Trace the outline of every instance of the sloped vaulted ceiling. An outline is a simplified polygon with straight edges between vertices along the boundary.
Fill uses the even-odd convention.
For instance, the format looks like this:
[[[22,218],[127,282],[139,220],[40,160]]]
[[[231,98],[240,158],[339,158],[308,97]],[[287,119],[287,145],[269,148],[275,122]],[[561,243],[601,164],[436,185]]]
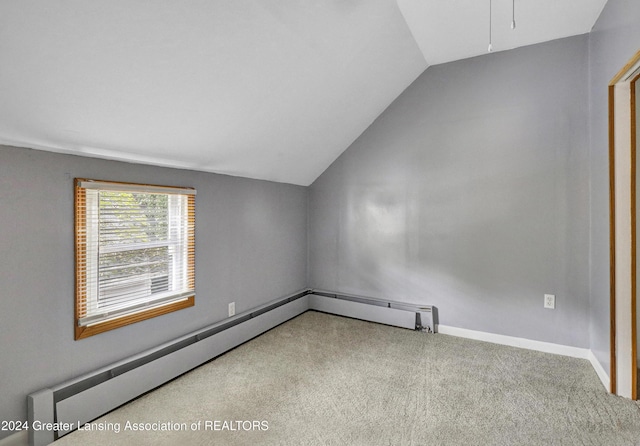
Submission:
[[[311,184],[428,65],[487,53],[488,0],[176,0],[0,0],[0,144],[178,167],[305,185]],[[607,0],[515,0],[519,21],[516,31],[508,33],[512,0],[494,0],[494,48],[501,50],[589,31]]]
[[[304,185],[308,185],[427,67],[423,57],[394,0],[243,0],[223,1],[201,0],[120,0],[98,1],[72,0],[0,0],[0,143],[71,153],[181,167]]]

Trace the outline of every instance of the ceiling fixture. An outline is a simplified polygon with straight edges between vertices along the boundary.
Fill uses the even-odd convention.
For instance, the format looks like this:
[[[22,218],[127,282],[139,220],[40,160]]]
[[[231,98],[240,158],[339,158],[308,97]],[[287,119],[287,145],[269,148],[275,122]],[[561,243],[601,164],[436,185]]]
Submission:
[[[492,52],[493,48],[492,47],[492,0],[489,0],[489,39],[488,52]]]
[[[492,0],[489,0],[489,39],[488,52],[492,52],[493,51],[492,42]],[[516,27],[515,14],[515,0],[512,0],[512,14],[511,29],[515,29]]]

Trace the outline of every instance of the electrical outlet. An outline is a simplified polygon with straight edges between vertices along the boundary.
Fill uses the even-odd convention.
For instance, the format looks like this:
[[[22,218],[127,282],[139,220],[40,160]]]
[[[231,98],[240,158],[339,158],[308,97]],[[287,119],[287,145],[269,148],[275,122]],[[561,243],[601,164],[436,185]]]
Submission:
[[[228,313],[229,317],[234,316],[235,314],[235,302],[232,302],[228,304]]]
[[[555,295],[548,294],[544,294],[544,308],[553,309],[555,309]]]

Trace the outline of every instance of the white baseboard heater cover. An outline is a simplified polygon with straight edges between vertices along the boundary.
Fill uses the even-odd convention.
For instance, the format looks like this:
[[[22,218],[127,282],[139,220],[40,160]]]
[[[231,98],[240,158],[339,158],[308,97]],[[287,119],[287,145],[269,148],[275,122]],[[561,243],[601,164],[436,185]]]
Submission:
[[[434,333],[433,307],[422,306],[373,298],[314,290],[304,290],[288,297],[282,298],[180,338],[73,380],[31,394],[27,397],[29,426],[36,420],[42,423],[68,423],[73,429],[50,431],[29,429],[29,446],[43,446],[51,443],[87,422],[92,421],[108,412],[249,340],[309,310],[314,310],[379,323]]]
[[[404,303],[375,298],[344,294],[339,294],[323,291],[313,290],[309,296],[309,309],[368,321],[428,332],[435,332],[433,318],[433,307],[414,304]]]
[[[43,423],[69,423],[76,427],[93,420],[106,413],[237,346],[302,313],[309,309],[307,290],[295,295],[268,304],[206,328],[87,375],[29,395],[27,399],[29,426],[36,420]],[[46,446],[72,430],[49,431],[29,429],[29,446]]]

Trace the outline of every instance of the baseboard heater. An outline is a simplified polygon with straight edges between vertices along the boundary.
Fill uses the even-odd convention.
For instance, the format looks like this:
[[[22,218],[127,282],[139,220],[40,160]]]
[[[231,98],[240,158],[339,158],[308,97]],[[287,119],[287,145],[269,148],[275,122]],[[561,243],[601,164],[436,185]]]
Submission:
[[[36,421],[42,426],[51,423],[55,429],[29,429],[29,446],[47,446],[64,435],[145,393],[156,388],[282,323],[307,311],[312,310],[416,330],[434,332],[434,308],[374,298],[307,289],[269,303],[202,329],[127,359],[53,387],[30,394],[27,398],[29,427]]]
[[[308,297],[309,289],[288,297],[283,298],[190,334],[158,347],[60,385],[31,394],[27,397],[29,427],[36,421],[40,426],[51,422],[54,428],[50,430],[43,429],[37,430],[29,429],[29,446],[47,445],[82,425],[179,376],[288,320],[309,310]]]
[[[432,333],[435,332],[435,307],[427,306],[405,303],[382,299],[346,294],[338,294],[331,292],[313,289],[309,295],[309,309],[369,321]]]

